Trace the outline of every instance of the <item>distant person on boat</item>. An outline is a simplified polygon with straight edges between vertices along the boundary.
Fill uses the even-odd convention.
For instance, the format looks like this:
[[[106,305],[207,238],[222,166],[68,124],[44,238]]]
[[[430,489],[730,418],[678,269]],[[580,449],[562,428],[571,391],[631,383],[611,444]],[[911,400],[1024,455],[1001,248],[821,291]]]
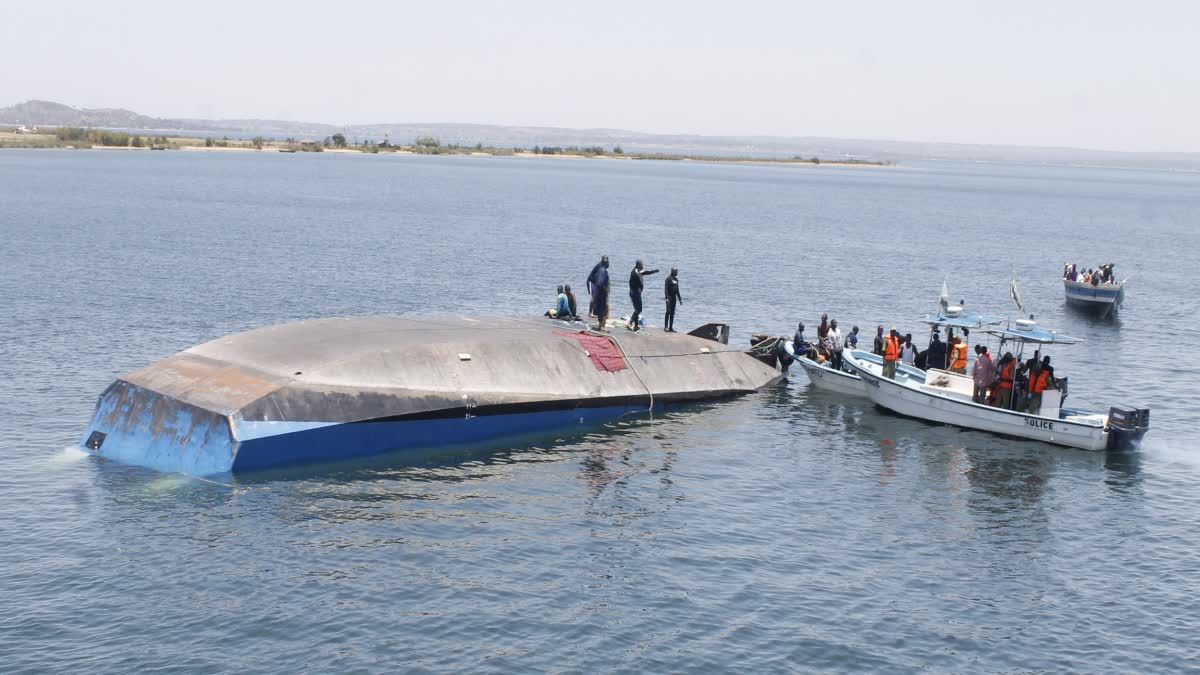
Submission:
[[[642,260],[638,259],[630,273],[629,284],[629,294],[634,311],[630,320],[630,329],[636,332],[640,329],[639,322],[641,313],[643,308],[642,301],[642,292],[644,287],[643,278],[645,276],[657,273],[659,269],[654,269],[646,270]]]
[[[877,328],[877,333],[874,339],[872,351],[873,354],[882,356],[884,352],[884,326],[880,325]]]
[[[831,355],[831,364],[834,369],[841,370],[842,366],[844,343],[844,339],[838,327],[836,319],[830,322],[829,329],[827,336],[827,349]]]
[[[894,380],[898,362],[901,356],[901,340],[897,329],[893,326],[885,339],[883,359],[883,373],[884,377]]]
[[[586,282],[585,287],[590,296],[588,314],[589,318],[597,316],[595,309],[595,285],[594,281],[601,273],[602,268],[604,268],[604,275],[607,279],[608,256],[604,255],[601,259],[593,268]]]
[[[604,331],[608,313],[608,300],[610,285],[610,280],[608,271],[609,263],[608,256],[604,256],[601,261],[594,269],[587,282],[589,292],[592,296],[592,310],[598,319],[598,329]]]
[[[967,358],[967,345],[965,337],[954,336],[950,338],[950,371],[959,374],[966,374]]]
[[[994,378],[994,366],[986,346],[975,345],[976,358],[973,367],[973,376],[974,386],[973,401],[980,404],[987,402],[987,391]]]
[[[1034,368],[1029,371],[1028,386],[1028,402],[1026,408],[1029,413],[1036,415],[1040,414],[1043,394],[1049,383],[1050,372],[1042,368],[1041,362],[1034,361]]]
[[[999,363],[996,377],[993,384],[992,393],[993,405],[1002,409],[1011,409],[1012,395],[1014,384],[1014,372],[1015,360],[1011,352],[1006,352]]]
[[[666,310],[664,322],[664,330],[667,332],[675,332],[673,328],[673,323],[677,304],[682,304],[682,297],[680,291],[678,276],[678,267],[672,267],[670,272],[665,281],[665,290]]]
[[[859,334],[859,327],[855,325],[845,339],[844,349],[855,350],[858,348]]]
[[[930,344],[927,351],[925,369],[939,369],[944,370],[946,366],[947,349],[946,344],[941,341],[939,333],[935,327],[932,333]]]
[[[811,345],[806,341],[803,335],[805,328],[804,323],[799,323],[793,339],[793,350],[797,358],[805,357],[812,358],[810,353],[812,350]]]
[[[910,366],[915,366],[918,353],[915,347],[912,343],[912,338],[911,334],[905,334],[901,351],[901,362]]]
[[[564,291],[568,301],[569,317],[573,320],[578,320],[577,309],[577,304],[576,297],[572,291],[571,286],[568,284],[564,286]]]
[[[823,313],[820,320],[817,331],[817,340],[814,345],[818,354],[822,357],[821,361],[826,361],[832,358],[832,352],[829,348],[828,342],[829,326],[828,314]]]

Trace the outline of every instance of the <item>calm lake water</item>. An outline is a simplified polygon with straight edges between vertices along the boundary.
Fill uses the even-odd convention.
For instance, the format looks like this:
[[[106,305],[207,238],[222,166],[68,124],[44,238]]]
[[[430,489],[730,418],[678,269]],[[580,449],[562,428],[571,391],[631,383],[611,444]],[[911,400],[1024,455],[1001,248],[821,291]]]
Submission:
[[[951,164],[864,168],[501,158],[5,150],[0,155],[0,542],[0,670],[7,672],[518,672],[1043,671],[1168,673],[1196,670],[1200,621],[1200,477],[1197,296],[1185,280],[1200,261],[1200,175],[1093,169]],[[105,462],[75,449],[98,394],[118,375],[200,342],[265,324],[309,317],[385,313],[542,313],[563,281],[578,288],[603,252],[622,281],[634,258],[682,271],[681,327],[728,319],[740,344],[756,330],[787,333],[827,311],[846,327],[893,323],[916,336],[947,275],[952,295],[975,310],[1015,315],[1006,286],[1015,271],[1026,306],[1044,324],[1088,341],[1052,352],[1077,404],[1144,403],[1152,407],[1152,430],[1141,452],[1123,456],[1067,450],[917,423],[812,390],[801,371],[777,390],[568,438],[537,438],[517,445],[208,483]],[[1111,260],[1132,281],[1119,320],[1098,321],[1064,308],[1059,274],[1067,259],[1092,266]],[[661,323],[660,278],[649,278],[648,321]]]

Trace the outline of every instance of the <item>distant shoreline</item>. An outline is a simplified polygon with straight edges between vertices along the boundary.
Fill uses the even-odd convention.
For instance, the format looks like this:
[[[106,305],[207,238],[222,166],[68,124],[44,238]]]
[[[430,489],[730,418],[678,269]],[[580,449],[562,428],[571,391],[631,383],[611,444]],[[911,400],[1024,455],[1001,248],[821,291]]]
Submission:
[[[0,127],[0,148],[47,149],[92,149],[136,151],[169,150],[221,152],[319,152],[363,154],[448,155],[483,156],[544,157],[589,159],[684,161],[735,163],[852,166],[891,166],[895,162],[858,159],[827,159],[816,157],[727,156],[684,153],[626,152],[618,145],[607,148],[599,146],[582,147],[538,146],[530,148],[456,144],[443,144],[436,138],[422,137],[407,145],[382,142],[349,143],[339,134],[319,140],[310,139],[220,138],[157,134],[140,134],[89,128],[65,127],[18,132],[15,128]]]

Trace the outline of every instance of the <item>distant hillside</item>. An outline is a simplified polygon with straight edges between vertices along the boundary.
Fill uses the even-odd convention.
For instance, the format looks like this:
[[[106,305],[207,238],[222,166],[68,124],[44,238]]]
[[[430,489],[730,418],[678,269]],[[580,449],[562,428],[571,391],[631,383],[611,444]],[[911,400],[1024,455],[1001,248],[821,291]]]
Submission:
[[[153,118],[122,109],[81,109],[46,101],[29,101],[0,109],[0,124],[55,126],[79,126],[134,130],[177,130],[209,135],[257,135],[277,139],[318,140],[342,132],[349,140],[409,142],[420,136],[433,136],[446,143],[530,148],[534,146],[619,146],[635,152],[790,157],[852,158],[891,161],[932,160],[1002,162],[1200,170],[1200,153],[1137,153],[1068,148],[983,145],[808,137],[742,136],[712,136],[673,134],[653,134],[617,129],[582,129],[443,123],[389,123],[341,126],[321,123],[253,119],[219,120]]]
[[[142,115],[123,109],[81,109],[50,101],[33,100],[0,109],[0,123],[51,126],[72,126],[126,128],[153,128],[170,129],[183,128],[175,125],[175,121],[158,119]]]

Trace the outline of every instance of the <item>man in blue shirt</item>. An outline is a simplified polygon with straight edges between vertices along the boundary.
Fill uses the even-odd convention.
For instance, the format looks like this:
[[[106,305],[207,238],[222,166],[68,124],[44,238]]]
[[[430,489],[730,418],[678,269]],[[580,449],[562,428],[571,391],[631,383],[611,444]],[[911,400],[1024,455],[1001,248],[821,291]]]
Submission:
[[[608,300],[610,281],[608,271],[609,263],[608,256],[603,256],[601,261],[593,270],[587,281],[587,287],[592,296],[593,311],[598,318],[598,329],[604,331],[608,313]]]
[[[561,284],[558,289],[556,308],[556,316],[557,318],[566,320],[570,318],[570,311],[568,298],[564,291],[564,288]]]

